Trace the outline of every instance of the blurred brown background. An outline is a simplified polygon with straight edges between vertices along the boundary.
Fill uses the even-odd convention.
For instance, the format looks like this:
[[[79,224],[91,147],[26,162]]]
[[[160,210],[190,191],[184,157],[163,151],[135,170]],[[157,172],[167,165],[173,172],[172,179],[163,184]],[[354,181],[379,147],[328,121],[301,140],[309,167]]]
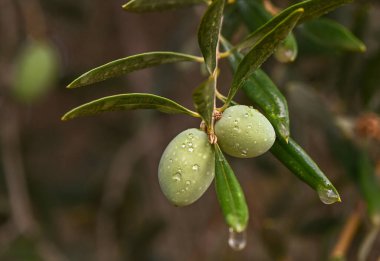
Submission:
[[[236,253],[227,246],[228,230],[225,224],[212,185],[201,199],[191,206],[180,208],[171,206],[160,191],[157,178],[158,161],[165,147],[176,134],[187,128],[199,126],[199,121],[183,116],[173,116],[151,111],[117,112],[65,122],[60,121],[60,117],[71,108],[100,97],[126,92],[147,92],[166,96],[192,109],[191,92],[204,78],[198,65],[190,64],[167,65],[138,72],[91,86],[72,90],[65,89],[66,85],[83,72],[112,60],[146,51],[167,50],[198,54],[196,31],[205,6],[201,6],[160,13],[134,14],[125,12],[120,8],[124,1],[76,0],[0,0],[0,129],[2,134],[0,153],[0,260],[286,260],[326,260],[336,244],[345,221],[357,208],[361,201],[358,191],[334,156],[326,130],[321,107],[332,114],[355,120],[368,110],[379,113],[379,92],[374,91],[374,98],[369,108],[363,105],[358,94],[364,75],[363,68],[379,68],[380,52],[380,5],[376,2],[359,2],[339,9],[332,16],[352,29],[368,46],[365,54],[341,53],[337,54],[301,48],[299,57],[293,65],[281,64],[271,58],[264,67],[288,98],[293,136],[316,161],[334,183],[341,194],[343,203],[323,205],[314,191],[298,180],[269,153],[258,158],[247,160],[229,158],[245,192],[251,214],[246,249]],[[33,38],[48,42],[59,56],[59,69],[52,84],[37,99],[20,98],[15,91],[15,66],[22,50]],[[357,260],[358,247],[369,230],[368,219],[363,217],[348,254],[348,260]],[[228,64],[223,62],[220,84],[225,93],[232,76]],[[380,239],[376,238],[367,260],[377,260],[380,254]],[[370,76],[374,86],[379,86],[378,70]],[[370,154],[378,159],[378,143],[374,142]],[[364,25],[358,22],[360,11],[365,20]],[[288,1],[277,1],[280,6],[288,6]],[[248,102],[243,96],[239,97],[241,103]]]

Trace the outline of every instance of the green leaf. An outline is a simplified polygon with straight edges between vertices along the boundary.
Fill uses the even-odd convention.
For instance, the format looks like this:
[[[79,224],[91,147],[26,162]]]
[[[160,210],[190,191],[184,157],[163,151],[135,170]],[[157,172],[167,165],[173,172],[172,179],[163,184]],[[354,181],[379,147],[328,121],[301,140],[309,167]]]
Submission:
[[[138,70],[163,64],[173,63],[180,62],[203,62],[203,59],[200,57],[179,53],[171,52],[149,52],[131,56],[113,61],[93,69],[85,73],[76,79],[68,85],[68,88],[72,88],[84,86],[99,82],[106,80],[110,78],[117,77]]]
[[[155,109],[162,112],[166,113],[175,114],[186,114],[195,117],[199,117],[199,115],[192,111],[169,99],[159,96],[151,94],[139,93],[131,93],[129,94],[122,94],[111,96],[106,97],[96,100],[90,102],[73,109],[67,113],[62,117],[62,120],[67,120],[75,118],[82,116],[87,116],[96,114],[107,111],[129,110],[142,109]]]
[[[249,78],[242,88],[247,97],[258,107],[271,123],[276,131],[277,135],[286,140],[289,138],[289,117],[287,101],[280,91],[266,73],[260,69],[257,69]],[[238,65],[242,58],[241,54],[233,50],[231,54],[228,58],[231,65],[235,71]],[[222,39],[222,43],[227,52],[233,48],[226,40]]]
[[[325,175],[319,168],[315,162],[309,156],[293,139],[289,138],[288,143],[281,139],[276,139],[274,144],[270,150],[272,154],[286,166],[290,171],[307,184],[312,188],[316,190],[322,202],[326,204],[330,204],[341,201],[340,197],[336,189]]]
[[[234,231],[239,232],[244,231],[248,223],[249,215],[247,204],[245,200],[244,194],[238,181],[230,166],[224,156],[222,152],[217,144],[215,144],[216,157],[215,158],[215,181],[217,197],[226,221],[229,227],[231,227]]]
[[[345,51],[364,52],[366,49],[366,45],[350,32],[347,28],[340,24],[330,19],[323,18],[325,19],[321,19],[310,21],[305,23],[302,29],[303,33],[309,38],[321,45],[331,48]]]
[[[173,9],[183,7],[199,4],[203,3],[207,3],[207,1],[205,0],[132,0],[122,6],[124,10],[132,12],[141,12],[160,11],[169,9]]]
[[[257,69],[261,66],[274,51],[277,46],[285,39],[294,27],[303,12],[303,9],[298,9],[292,13],[279,24],[259,41],[255,44],[251,50],[243,59],[239,65],[234,75],[232,86],[228,94],[226,106],[228,106],[229,103],[233,98],[238,90],[245,84],[247,80],[254,72]]]
[[[333,10],[342,5],[352,2],[352,0],[307,0],[291,6],[287,8],[274,17],[269,21],[247,37],[242,43],[237,46],[238,49],[241,50],[251,46],[260,39],[268,33],[281,22],[287,17],[295,11],[301,8],[304,9],[304,13],[297,22],[299,24],[312,19],[316,18],[325,14]]]
[[[237,4],[242,17],[244,21],[250,32],[253,32],[272,18],[272,16],[265,8],[262,1],[238,1]],[[277,49],[274,54],[276,59],[282,62],[291,62],[295,60],[298,52],[297,43],[294,36],[291,32],[285,39],[283,43],[281,43]],[[249,47],[254,43],[250,43]]]
[[[223,14],[224,6],[224,0],[214,0],[205,13],[201,21],[200,26],[198,32],[198,40],[201,51],[205,60],[206,65],[208,70],[210,74],[214,73],[217,63],[217,52],[219,39],[219,35],[221,30]]]
[[[195,107],[202,118],[205,122],[207,126],[207,127],[212,128],[212,123],[213,113],[215,105],[215,77],[211,76],[210,75],[209,79],[196,88],[193,94],[193,99]]]

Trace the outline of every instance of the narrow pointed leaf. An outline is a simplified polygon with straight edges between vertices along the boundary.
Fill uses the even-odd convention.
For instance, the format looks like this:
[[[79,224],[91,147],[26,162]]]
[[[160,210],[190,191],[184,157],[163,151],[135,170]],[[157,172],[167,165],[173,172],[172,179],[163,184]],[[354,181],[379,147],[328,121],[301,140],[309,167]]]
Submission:
[[[213,112],[215,105],[215,78],[211,76],[209,79],[196,88],[193,94],[193,99],[195,107],[202,118],[205,122],[208,128],[212,126],[212,122]]]
[[[260,69],[257,69],[249,78],[242,88],[242,89],[247,96],[261,111],[268,119],[271,123],[276,131],[277,135],[286,141],[290,135],[289,126],[289,116],[288,107],[286,99],[277,87],[266,73]],[[234,71],[237,67],[242,58],[242,55],[234,50],[228,58]],[[222,43],[227,52],[233,48],[225,39]]]
[[[103,81],[112,78],[120,76],[135,71],[150,67],[156,66],[162,64],[174,63],[179,62],[203,62],[203,59],[200,57],[179,53],[171,52],[149,52],[131,56],[113,61],[93,69],[87,72],[80,76],[67,86],[68,88],[72,88],[84,86]]]
[[[206,66],[210,74],[213,74],[217,64],[217,51],[219,39],[219,35],[221,30],[223,14],[225,0],[214,0],[205,13],[201,21],[200,26],[198,32],[198,40],[201,51],[205,60]]]
[[[234,75],[232,86],[229,92],[227,99],[227,105],[232,99],[235,95],[238,90],[242,87],[253,73],[257,69],[261,66],[274,51],[277,47],[288,35],[292,30],[296,24],[303,12],[303,9],[298,9],[292,13],[271,31],[255,44],[251,50],[243,59],[240,63]]]
[[[219,147],[216,143],[215,148],[216,153],[215,162],[215,181],[217,197],[223,213],[227,224],[236,232],[240,232],[244,231],[248,223],[249,215],[247,204],[245,200],[244,194],[240,185],[234,173]]]
[[[89,102],[71,110],[62,117],[62,120],[67,120],[75,118],[82,116],[87,116],[97,114],[102,112],[111,111],[125,110],[146,109],[155,109],[162,112],[166,113],[175,114],[186,114],[194,117],[198,117],[200,116],[196,113],[169,99],[159,96],[151,94],[141,93],[132,93],[128,94],[123,94],[105,97],[100,99]]]
[[[262,26],[272,18],[272,14],[267,11],[262,1],[238,1],[237,4],[240,13],[244,21],[250,32],[254,32],[261,26]],[[282,62],[291,62],[295,60],[298,52],[297,42],[292,32],[285,39],[283,43],[281,43],[277,49],[274,54],[276,59]],[[253,45],[252,42],[248,47]]]
[[[292,13],[300,8],[304,9],[304,13],[296,23],[299,24],[312,19],[316,18],[325,14],[333,10],[342,5],[352,2],[352,0],[308,0],[296,4],[289,7],[285,9],[251,34],[240,44],[236,47],[240,50],[247,48],[251,46],[260,39],[272,30],[276,25],[282,21]]]
[[[365,44],[361,41],[346,28],[342,25],[330,19],[319,19],[305,23],[302,31],[305,35],[321,45],[338,50],[348,51],[363,52],[366,50]]]
[[[141,12],[160,11],[169,9],[173,9],[183,7],[199,4],[203,3],[207,3],[207,1],[205,0],[132,0],[123,5],[123,9],[127,11],[134,12]]]
[[[325,175],[320,169],[317,165],[310,157],[293,139],[289,138],[288,143],[285,141],[280,139],[276,139],[275,143],[270,150],[272,154],[286,166],[290,171],[307,184],[317,192],[320,198],[324,203],[329,204],[341,201],[340,197],[336,189]]]

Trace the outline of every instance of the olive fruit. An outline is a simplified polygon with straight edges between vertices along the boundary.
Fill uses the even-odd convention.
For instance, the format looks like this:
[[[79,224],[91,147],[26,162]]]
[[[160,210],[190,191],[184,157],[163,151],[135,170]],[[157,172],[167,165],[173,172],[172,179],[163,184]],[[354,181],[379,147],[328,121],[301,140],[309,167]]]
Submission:
[[[48,42],[38,41],[29,41],[22,49],[16,60],[15,66],[14,83],[13,94],[18,101],[29,103],[37,100],[47,93],[54,84],[58,77],[59,58],[56,50],[53,45]]]
[[[257,110],[244,105],[236,105],[228,108],[224,111],[221,118],[215,123],[215,133],[218,139],[218,144],[225,153],[238,158],[249,158],[258,156],[264,153],[271,148],[275,140],[275,132],[271,124],[266,117]]]
[[[170,202],[177,206],[185,206],[191,204],[202,196],[213,180],[215,173],[215,154],[211,144],[209,143],[207,134],[199,129],[192,128],[184,131],[177,135],[168,145],[162,155],[159,165],[158,172],[159,184],[164,194]]]

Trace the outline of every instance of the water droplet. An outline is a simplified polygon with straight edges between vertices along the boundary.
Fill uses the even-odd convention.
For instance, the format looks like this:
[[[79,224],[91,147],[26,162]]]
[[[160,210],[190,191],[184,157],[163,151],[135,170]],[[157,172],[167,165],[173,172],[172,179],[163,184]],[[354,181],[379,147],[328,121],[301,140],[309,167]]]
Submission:
[[[248,151],[246,150],[242,150],[241,153],[242,156],[247,156]]]
[[[202,158],[202,159],[206,159],[207,157],[207,155],[203,155]]]
[[[193,152],[195,150],[193,148],[189,148],[188,150],[189,152]]]
[[[322,188],[317,190],[320,200],[325,204],[331,204],[336,202],[340,202],[341,201],[339,196],[336,192],[331,189]]]
[[[172,163],[173,161],[173,159],[169,159],[169,162]]]
[[[234,126],[234,130],[237,131],[239,130],[239,128],[236,124],[236,126]]]
[[[185,187],[185,190],[188,191],[189,189],[189,187]]]
[[[194,164],[192,167],[193,172],[194,171],[198,171],[200,167],[198,164]]]
[[[233,121],[235,122],[233,123],[238,124],[239,121],[237,119]]]
[[[232,228],[229,228],[229,236],[228,243],[231,248],[236,251],[239,251],[245,248],[247,242],[246,241],[246,231],[238,232],[234,231]]]
[[[191,181],[189,180],[188,180],[184,183],[187,185],[191,185]]]
[[[183,148],[187,147],[186,146],[186,144],[184,143],[180,146]]]
[[[184,193],[185,191],[185,189],[181,189],[181,192]]]
[[[228,115],[228,119],[229,119],[233,116],[230,115]]]
[[[172,179],[176,182],[177,182],[181,181],[182,177],[181,173],[180,172],[176,172],[172,177]]]
[[[188,142],[188,146],[191,147],[193,146],[193,143],[192,142]]]
[[[209,176],[210,174],[209,170],[208,172],[207,170],[206,175]]]
[[[248,129],[251,129],[252,127],[252,125],[248,125]]]
[[[249,115],[250,114],[246,113],[245,112],[244,117],[248,117]]]

